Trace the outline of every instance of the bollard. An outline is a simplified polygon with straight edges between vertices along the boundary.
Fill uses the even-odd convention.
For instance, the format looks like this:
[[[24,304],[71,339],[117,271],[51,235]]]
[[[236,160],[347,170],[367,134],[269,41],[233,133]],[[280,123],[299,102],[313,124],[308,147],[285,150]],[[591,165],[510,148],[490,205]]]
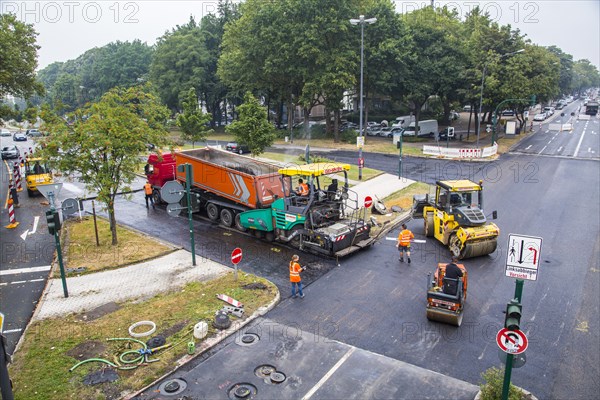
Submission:
[[[15,178],[15,186],[18,192],[22,191],[23,189],[21,179],[20,169],[18,165],[18,164],[15,163],[14,166],[13,174]]]
[[[5,226],[5,227],[9,229],[13,229],[17,227],[20,223],[16,221],[12,197],[9,197],[8,202],[9,221],[9,225]]]
[[[9,194],[13,201],[15,208],[19,208],[20,207],[19,204],[18,195],[16,187],[13,185],[13,181],[11,178],[9,181]]]

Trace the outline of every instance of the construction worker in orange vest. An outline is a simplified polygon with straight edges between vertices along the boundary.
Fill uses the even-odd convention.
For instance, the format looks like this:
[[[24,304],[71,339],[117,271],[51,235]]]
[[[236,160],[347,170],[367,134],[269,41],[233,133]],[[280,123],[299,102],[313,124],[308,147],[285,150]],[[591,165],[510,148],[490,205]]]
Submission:
[[[297,194],[301,196],[308,196],[309,194],[309,188],[307,184],[300,178],[298,181],[299,186],[298,186],[297,190]]]
[[[410,254],[410,248],[411,240],[414,239],[414,234],[409,230],[407,228],[406,224],[402,224],[402,230],[398,236],[397,246],[400,253],[400,259],[399,257],[400,262],[404,262],[404,252],[406,251],[408,261],[409,265],[411,263]]]
[[[300,272],[304,271],[307,267],[301,267],[299,263],[298,264],[299,259],[299,255],[293,255],[291,260],[289,264],[290,278],[292,289],[292,296],[293,298],[297,297],[304,298],[304,295],[302,289],[302,284],[300,274]],[[296,293],[296,286],[298,289],[298,296]]]
[[[148,201],[149,199],[152,206],[155,210],[155,206],[153,196],[153,189],[151,184],[150,184],[148,180],[144,186],[145,196],[146,208],[149,208]]]

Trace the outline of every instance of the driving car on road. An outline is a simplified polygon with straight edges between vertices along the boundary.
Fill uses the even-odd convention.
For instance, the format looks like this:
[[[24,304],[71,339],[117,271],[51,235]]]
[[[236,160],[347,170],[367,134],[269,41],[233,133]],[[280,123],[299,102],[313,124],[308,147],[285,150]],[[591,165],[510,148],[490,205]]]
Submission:
[[[236,142],[228,142],[226,145],[225,150],[240,154],[247,153],[251,152],[250,151],[247,145],[240,144]]]
[[[42,136],[42,133],[37,129],[28,129],[26,132],[26,136],[33,137],[38,137]]]
[[[2,148],[1,153],[1,158],[4,159],[12,159],[17,158],[20,156],[20,152],[17,146],[12,145],[10,146],[6,146]]]
[[[547,118],[546,113],[538,113],[540,114],[536,114],[533,119],[535,121],[543,121]]]
[[[11,134],[9,130],[4,128],[0,129],[0,136],[6,137],[11,136]]]
[[[17,132],[13,134],[13,141],[27,141],[27,137],[25,133],[21,132]]]

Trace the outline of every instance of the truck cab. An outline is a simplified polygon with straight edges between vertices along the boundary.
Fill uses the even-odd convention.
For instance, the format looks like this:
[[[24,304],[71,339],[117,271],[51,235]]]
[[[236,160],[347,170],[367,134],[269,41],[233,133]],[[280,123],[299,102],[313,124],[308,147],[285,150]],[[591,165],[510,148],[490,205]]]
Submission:
[[[25,177],[28,195],[31,196],[35,195],[36,192],[38,192],[37,185],[42,184],[49,184],[54,183],[53,177],[51,171],[41,158],[27,158],[25,164]]]

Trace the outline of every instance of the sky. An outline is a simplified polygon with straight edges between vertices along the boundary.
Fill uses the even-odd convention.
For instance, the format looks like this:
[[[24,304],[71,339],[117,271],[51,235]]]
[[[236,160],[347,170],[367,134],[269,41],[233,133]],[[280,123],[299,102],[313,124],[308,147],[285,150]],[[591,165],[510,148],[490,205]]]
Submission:
[[[46,1],[0,0],[0,13],[10,12],[16,15],[20,20],[33,25],[38,33],[39,56],[38,70],[54,62],[74,59],[93,47],[100,47],[115,41],[130,41],[138,39],[151,45],[168,30],[186,23],[192,15],[198,21],[206,14],[216,11],[217,1],[145,0],[130,1],[110,0],[64,0]],[[436,7],[446,5],[457,10],[462,17],[473,7],[478,6],[489,13],[491,18],[502,25],[510,24],[514,29],[518,29],[536,44],[544,46],[555,45],[573,56],[574,60],[587,59],[600,70],[600,0],[482,1],[435,1]],[[395,0],[397,11],[406,12],[429,5],[431,0],[417,0],[413,1]]]

